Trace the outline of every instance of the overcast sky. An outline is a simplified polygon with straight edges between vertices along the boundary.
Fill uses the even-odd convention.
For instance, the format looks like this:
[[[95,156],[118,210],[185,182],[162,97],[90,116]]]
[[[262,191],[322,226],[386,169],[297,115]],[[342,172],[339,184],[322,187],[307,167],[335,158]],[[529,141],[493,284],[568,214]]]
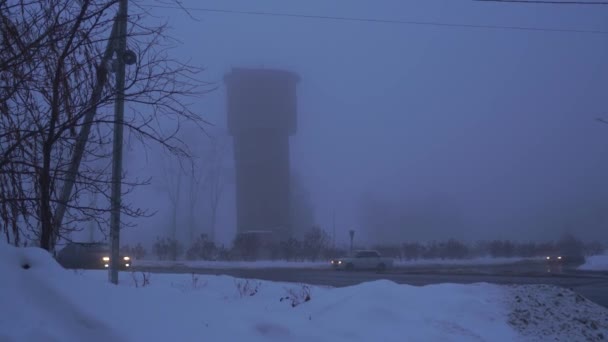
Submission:
[[[385,237],[406,239],[483,238],[543,239],[567,230],[578,230],[585,239],[608,239],[608,181],[608,126],[597,122],[596,117],[608,117],[608,34],[593,34],[419,25],[399,25],[190,11],[191,17],[178,9],[151,9],[153,13],[170,24],[170,34],[182,42],[172,53],[208,69],[201,77],[222,87],[200,100],[194,107],[221,128],[225,126],[225,94],[221,77],[233,67],[281,68],[296,72],[302,77],[298,89],[298,133],[291,139],[292,161],[312,195],[317,222],[331,231],[332,210],[336,210],[338,240],[346,239],[348,229],[356,229],[363,237],[374,235],[361,226],[360,213],[356,212],[365,196],[383,199],[406,211],[438,207],[459,220],[452,225],[442,222],[429,227],[395,227],[395,234]],[[384,0],[230,1],[181,1],[185,7],[390,19],[407,21],[608,31],[608,6],[587,6],[499,4],[457,0]],[[129,240],[157,234],[164,216],[165,198],[150,196],[150,190],[142,190],[139,196],[159,211],[160,216],[127,234]],[[222,211],[220,240],[228,241],[234,232],[233,199],[228,195]],[[146,167],[142,158],[130,159],[131,171]]]

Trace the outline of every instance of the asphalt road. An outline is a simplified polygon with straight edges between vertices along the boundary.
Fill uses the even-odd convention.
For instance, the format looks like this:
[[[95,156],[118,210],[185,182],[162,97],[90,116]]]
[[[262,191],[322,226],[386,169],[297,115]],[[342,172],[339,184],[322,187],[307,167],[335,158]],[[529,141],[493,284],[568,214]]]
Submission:
[[[517,264],[485,266],[435,266],[413,267],[395,269],[382,273],[371,271],[356,271],[350,272],[327,269],[297,269],[281,268],[237,269],[214,269],[179,267],[150,267],[133,269],[136,271],[143,271],[155,273],[187,273],[221,275],[228,275],[236,277],[283,282],[304,283],[325,286],[341,287],[354,285],[364,282],[385,279],[398,283],[419,286],[444,283],[458,283],[463,284],[484,282],[499,284],[549,284],[572,289],[588,299],[608,308],[608,272],[585,272],[567,268],[557,268],[549,269],[542,264],[534,263],[521,263]]]

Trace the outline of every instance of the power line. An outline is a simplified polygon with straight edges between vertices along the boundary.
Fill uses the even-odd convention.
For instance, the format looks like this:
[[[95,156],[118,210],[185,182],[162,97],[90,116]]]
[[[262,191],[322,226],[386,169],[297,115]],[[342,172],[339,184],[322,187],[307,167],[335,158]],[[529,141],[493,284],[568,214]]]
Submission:
[[[472,1],[485,2],[491,2],[512,3],[535,4],[550,4],[571,5],[608,5],[608,2],[602,1],[567,1],[545,0],[474,0]]]
[[[439,22],[413,21],[374,18],[337,16],[317,15],[312,15],[293,13],[286,13],[259,11],[231,10],[225,9],[188,7],[160,5],[145,5],[151,8],[173,9],[178,10],[218,13],[263,16],[282,17],[308,19],[314,19],[338,21],[349,22],[362,22],[384,24],[409,25],[467,28],[482,29],[511,30],[545,32],[576,33],[595,34],[608,34],[608,31],[575,29],[547,28],[536,27],[516,26],[486,25],[445,23]]]

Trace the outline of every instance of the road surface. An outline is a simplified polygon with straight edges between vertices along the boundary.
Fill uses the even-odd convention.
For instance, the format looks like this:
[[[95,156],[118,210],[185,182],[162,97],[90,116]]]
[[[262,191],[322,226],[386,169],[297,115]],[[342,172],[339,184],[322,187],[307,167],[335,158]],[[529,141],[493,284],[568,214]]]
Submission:
[[[283,282],[304,283],[315,285],[338,287],[350,286],[364,282],[385,279],[398,283],[419,286],[444,283],[458,283],[463,284],[483,282],[499,284],[550,284],[571,289],[591,300],[603,306],[608,308],[608,272],[585,272],[572,269],[547,269],[544,265],[536,263],[519,263],[517,264],[477,266],[433,266],[401,268],[382,273],[371,271],[336,271],[324,268],[296,269],[292,268],[224,269],[195,268],[187,267],[144,267],[134,268],[134,271],[139,271],[157,273],[186,273],[220,275],[226,275],[243,278]]]

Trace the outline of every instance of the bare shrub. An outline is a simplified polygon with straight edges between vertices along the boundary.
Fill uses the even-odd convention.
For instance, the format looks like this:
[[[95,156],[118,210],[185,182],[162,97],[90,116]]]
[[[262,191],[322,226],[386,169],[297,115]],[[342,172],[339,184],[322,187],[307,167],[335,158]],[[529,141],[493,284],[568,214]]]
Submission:
[[[311,288],[307,285],[303,285],[298,289],[290,288],[286,289],[287,296],[280,298],[280,302],[288,301],[293,308],[303,303],[311,300]]]
[[[131,272],[133,283],[134,284],[136,288],[149,286],[150,284],[150,280],[151,276],[149,272]]]
[[[261,286],[261,282],[257,282],[248,280],[235,280],[235,285],[240,298],[253,296],[258,293]]]
[[[195,289],[199,289],[207,286],[207,281],[200,281],[199,275],[193,273],[191,276],[192,276],[192,288]]]

